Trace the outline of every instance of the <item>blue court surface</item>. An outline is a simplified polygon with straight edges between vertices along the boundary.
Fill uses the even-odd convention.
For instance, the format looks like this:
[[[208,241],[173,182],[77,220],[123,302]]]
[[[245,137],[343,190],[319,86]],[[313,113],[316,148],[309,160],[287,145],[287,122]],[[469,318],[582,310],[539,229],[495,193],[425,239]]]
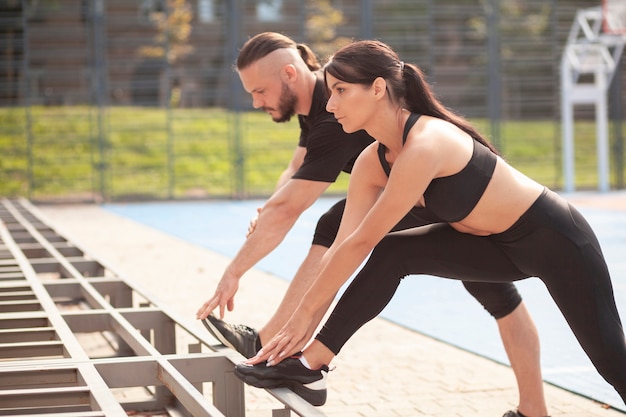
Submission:
[[[450,344],[506,364],[508,360],[502,346],[495,321],[484,310],[464,289],[460,282],[428,276],[410,276],[404,280],[392,301],[381,314],[383,318]],[[242,244],[250,219],[264,202],[260,200],[241,201],[175,202],[103,205],[107,210],[226,256],[232,257]],[[518,282],[517,285],[538,327],[542,345],[542,365],[544,378],[547,382],[626,411],[626,407],[612,387],[601,378],[581,348],[540,280],[532,278]],[[616,301],[623,322],[626,322],[626,210],[604,209],[581,205],[580,210],[591,224],[599,238],[612,275]],[[289,281],[307,252],[317,220],[337,199],[323,197],[304,213],[279,247],[256,266],[265,271]]]

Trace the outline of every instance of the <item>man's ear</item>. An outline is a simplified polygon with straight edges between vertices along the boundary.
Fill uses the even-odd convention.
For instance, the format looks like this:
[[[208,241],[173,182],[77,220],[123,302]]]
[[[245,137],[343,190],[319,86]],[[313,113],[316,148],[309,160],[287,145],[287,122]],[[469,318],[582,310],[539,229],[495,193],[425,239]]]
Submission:
[[[295,81],[296,80],[298,75],[295,66],[292,64],[288,64],[283,67],[283,68],[280,73],[282,81],[286,83],[290,83]]]
[[[387,88],[386,81],[385,79],[381,77],[377,77],[374,81],[372,85],[372,87],[375,97],[380,98],[384,97],[387,93]]]

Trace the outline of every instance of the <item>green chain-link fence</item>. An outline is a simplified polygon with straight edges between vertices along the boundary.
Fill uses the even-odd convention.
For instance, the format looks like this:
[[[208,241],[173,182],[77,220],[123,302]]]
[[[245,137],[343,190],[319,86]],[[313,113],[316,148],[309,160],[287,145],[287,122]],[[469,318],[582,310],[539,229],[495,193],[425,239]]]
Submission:
[[[279,31],[313,46],[322,59],[345,39],[376,38],[391,44],[405,61],[420,64],[433,83],[435,91],[446,104],[478,124],[516,167],[556,190],[562,186],[559,93],[559,61],[574,17],[578,9],[600,6],[597,1],[569,0],[469,0],[299,1],[272,0],[0,0],[0,196],[26,196],[35,200],[72,199],[111,201],[127,199],[238,198],[269,195],[298,142],[298,123],[274,124],[266,114],[254,111],[232,67],[239,47],[250,36],[265,30]],[[593,108],[577,108],[576,140],[577,187],[593,189],[597,185]],[[611,187],[624,188],[623,107],[625,70],[621,63],[609,97],[611,116]],[[330,191],[343,193],[347,182],[344,177]]]

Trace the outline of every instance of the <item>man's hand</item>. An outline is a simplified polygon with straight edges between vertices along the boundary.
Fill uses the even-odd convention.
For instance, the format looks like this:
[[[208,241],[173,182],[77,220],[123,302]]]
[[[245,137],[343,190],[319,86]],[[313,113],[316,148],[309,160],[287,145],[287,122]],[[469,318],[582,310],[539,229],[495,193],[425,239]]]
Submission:
[[[196,314],[196,319],[203,319],[210,315],[215,308],[219,307],[219,318],[223,320],[226,307],[231,312],[234,308],[234,298],[239,286],[239,281],[238,277],[231,276],[226,273],[222,276],[213,296],[199,308]]]
[[[257,215],[250,220],[250,222],[246,236],[246,238],[247,238],[253,233],[256,228],[258,218],[262,210],[262,207],[258,207],[260,208],[257,208]]]

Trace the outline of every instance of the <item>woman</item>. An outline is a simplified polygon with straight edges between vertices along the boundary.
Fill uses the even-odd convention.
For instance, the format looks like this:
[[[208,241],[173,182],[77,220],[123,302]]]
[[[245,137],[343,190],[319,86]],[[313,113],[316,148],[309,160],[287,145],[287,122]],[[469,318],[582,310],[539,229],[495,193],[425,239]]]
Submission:
[[[465,120],[444,107],[433,95],[420,70],[416,66],[402,63],[391,48],[378,41],[359,41],[340,49],[325,67],[326,84],[331,94],[327,106],[348,133],[363,129],[377,140],[359,155],[352,172],[344,216],[336,239],[325,257],[321,271],[291,319],[254,359],[237,366],[236,372],[244,381],[260,387],[289,386],[305,398],[320,402],[326,389],[314,386],[323,381],[329,362],[356,330],[379,313],[392,297],[398,280],[409,274],[427,274],[449,278],[480,281],[513,281],[530,277],[541,278],[581,345],[599,372],[626,401],[626,342],[614,299],[607,266],[594,233],[579,212],[555,193],[522,174],[497,155],[486,139]],[[343,296],[314,342],[297,358],[285,358],[304,347],[308,336],[306,330],[316,309],[328,302],[371,252],[370,258]],[[414,207],[435,224],[400,232],[388,233],[396,223]]]

